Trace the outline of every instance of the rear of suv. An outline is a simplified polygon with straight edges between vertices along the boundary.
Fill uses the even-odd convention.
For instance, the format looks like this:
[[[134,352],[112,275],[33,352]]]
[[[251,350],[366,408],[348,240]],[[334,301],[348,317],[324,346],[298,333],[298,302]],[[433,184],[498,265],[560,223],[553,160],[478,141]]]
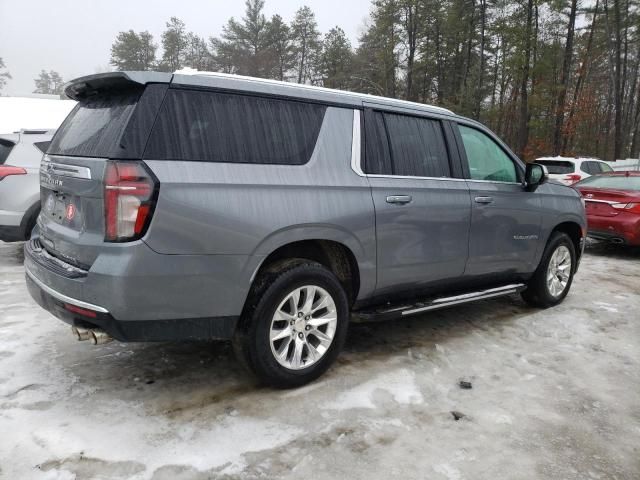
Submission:
[[[260,379],[280,387],[298,386],[317,378],[330,366],[342,347],[350,321],[395,320],[452,305],[521,292],[526,301],[543,308],[559,304],[567,295],[582,252],[586,224],[580,196],[574,189],[546,182],[546,172],[540,165],[525,165],[484,126],[440,108],[338,91],[221,74],[177,74],[121,72],[79,78],[67,86],[65,94],[80,102],[55,135],[41,168],[42,212],[38,220],[39,232],[25,247],[25,271],[30,292],[39,304],[72,326],[77,338],[98,344],[108,341],[153,341],[230,338],[239,357]]]
[[[7,242],[20,241],[28,239],[35,225],[40,209],[40,196],[39,173],[41,159],[49,144],[55,130],[23,129],[13,134],[0,135],[0,240]]]
[[[588,177],[602,173],[612,172],[613,168],[607,162],[593,158],[548,157],[547,157],[536,159],[536,163],[540,164],[546,167],[549,173],[549,177],[566,185],[572,185]]]

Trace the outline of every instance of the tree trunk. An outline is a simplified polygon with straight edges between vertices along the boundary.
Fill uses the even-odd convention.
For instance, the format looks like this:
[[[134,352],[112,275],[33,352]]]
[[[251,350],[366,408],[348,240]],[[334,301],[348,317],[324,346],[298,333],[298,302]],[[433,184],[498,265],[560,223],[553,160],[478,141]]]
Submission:
[[[619,0],[614,0],[615,43],[615,66],[614,89],[614,127],[615,131],[614,138],[614,151],[613,160],[617,160],[621,157],[622,145],[622,100],[624,83],[623,82],[622,55],[622,22],[620,10]]]
[[[599,0],[596,0],[588,39],[583,59],[580,65],[571,103],[566,124],[570,129],[568,134],[564,136],[560,155],[566,155],[568,149],[571,145],[573,137],[573,119],[579,98],[586,76],[591,55],[594,35],[599,5]]]
[[[565,101],[571,66],[573,55],[573,48],[577,7],[577,0],[572,0],[570,9],[569,18],[563,63],[560,80],[560,84],[557,99],[555,124],[553,142],[553,151],[555,155],[559,155],[561,151],[561,147],[563,138],[563,128],[565,112]]]
[[[525,47],[524,58],[520,88],[520,106],[518,136],[518,151],[520,158],[525,159],[526,150],[528,143],[529,130],[528,95],[528,89],[532,43],[532,24],[533,18],[534,0],[528,0],[527,5],[527,18],[525,32]]]

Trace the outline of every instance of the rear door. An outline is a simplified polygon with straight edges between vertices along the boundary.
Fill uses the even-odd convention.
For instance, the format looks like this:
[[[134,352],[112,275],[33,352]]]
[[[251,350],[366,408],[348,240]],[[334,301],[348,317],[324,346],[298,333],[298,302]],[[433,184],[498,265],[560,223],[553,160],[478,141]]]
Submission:
[[[80,268],[89,268],[105,244],[104,185],[103,181],[107,159],[140,159],[154,119],[167,86],[157,85],[145,86],[133,83],[125,87],[119,84],[117,89],[105,88],[81,99],[54,136],[40,167],[41,213],[38,222],[41,244],[51,253]]]
[[[469,251],[469,259],[466,270],[466,276],[470,277],[490,275],[501,276],[532,271],[539,242],[542,216],[540,197],[534,192],[526,192],[523,188],[524,167],[493,138],[486,132],[474,126],[460,124],[458,128],[459,136],[466,167],[472,205]]]
[[[416,293],[431,283],[462,276],[468,255],[470,211],[469,189],[463,179],[456,178],[457,168],[450,161],[450,146],[446,140],[448,123],[436,119],[367,109],[365,113],[365,170],[370,182],[376,214],[377,250],[377,295],[399,290],[407,294]]]

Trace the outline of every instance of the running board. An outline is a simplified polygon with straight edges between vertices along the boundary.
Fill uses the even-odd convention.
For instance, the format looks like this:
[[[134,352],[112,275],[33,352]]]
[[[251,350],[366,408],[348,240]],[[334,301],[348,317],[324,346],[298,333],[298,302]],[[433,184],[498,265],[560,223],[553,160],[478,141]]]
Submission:
[[[517,293],[524,290],[527,287],[523,284],[511,284],[509,285],[446,297],[436,298],[409,304],[379,307],[375,309],[358,311],[353,313],[353,321],[382,321],[400,318],[425,312],[449,307],[479,300],[489,299]]]

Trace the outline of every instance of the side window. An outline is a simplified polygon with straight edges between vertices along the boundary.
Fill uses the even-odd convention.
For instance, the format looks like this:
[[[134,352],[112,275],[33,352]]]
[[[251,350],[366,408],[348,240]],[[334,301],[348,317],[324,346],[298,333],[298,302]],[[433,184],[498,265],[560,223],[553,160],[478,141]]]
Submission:
[[[388,132],[390,149],[394,175],[405,176],[436,177],[449,177],[451,174],[447,150],[440,121],[423,118],[393,114],[383,114]]]
[[[587,161],[581,163],[580,169],[583,173],[592,174],[599,173],[592,167],[593,162]]]
[[[204,91],[169,90],[155,126],[150,137],[144,158],[160,160],[180,160],[237,163],[301,165],[308,162],[314,150],[327,106],[292,101]]]
[[[459,129],[463,142],[469,166],[470,174],[471,179],[479,180],[509,182],[518,183],[518,178],[516,168],[513,161],[502,149],[499,145],[488,136],[480,131],[470,127],[459,125]]]
[[[391,165],[388,141],[383,117],[382,113],[369,110],[365,110],[365,160],[363,170],[366,174],[377,174],[390,175],[393,173]]]
[[[598,163],[601,172],[612,172],[613,170],[613,169],[609,164],[603,163]]]

